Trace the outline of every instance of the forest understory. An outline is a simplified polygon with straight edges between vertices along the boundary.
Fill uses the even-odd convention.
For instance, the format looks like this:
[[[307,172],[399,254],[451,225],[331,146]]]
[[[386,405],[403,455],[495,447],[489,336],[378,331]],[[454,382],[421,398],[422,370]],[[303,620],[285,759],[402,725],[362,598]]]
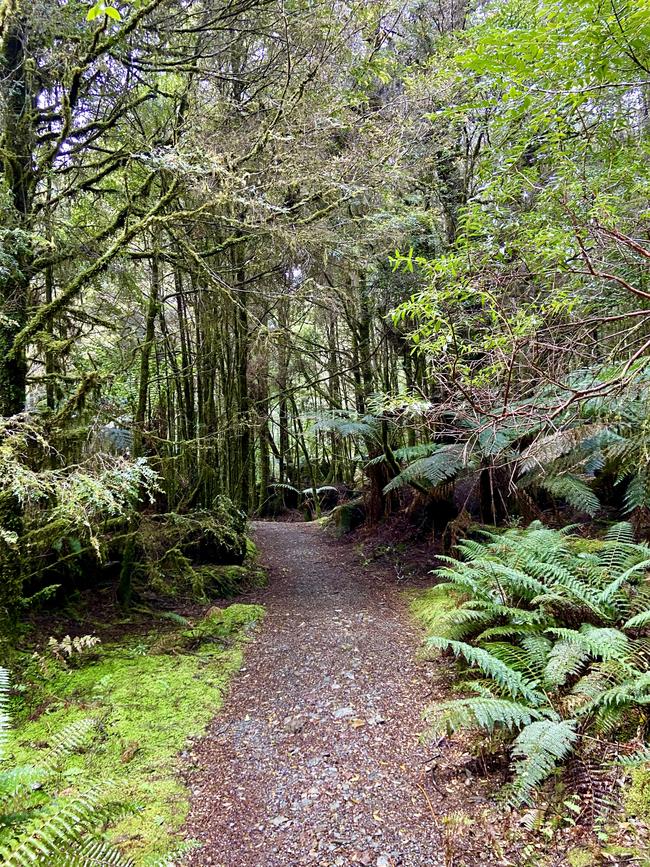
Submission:
[[[529,865],[650,864],[650,181],[650,0],[40,0],[0,0],[0,863],[15,867],[152,867],[156,865]]]

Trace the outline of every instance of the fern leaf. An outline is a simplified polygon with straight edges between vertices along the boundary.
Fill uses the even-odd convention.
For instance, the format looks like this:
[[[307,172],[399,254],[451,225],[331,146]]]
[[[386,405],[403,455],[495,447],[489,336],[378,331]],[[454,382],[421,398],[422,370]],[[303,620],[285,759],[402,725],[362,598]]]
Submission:
[[[53,737],[48,754],[44,762],[44,766],[52,770],[57,769],[65,757],[83,748],[88,742],[90,734],[98,729],[98,721],[92,718],[86,718],[73,723],[67,726]]]
[[[623,756],[619,756],[616,763],[627,768],[635,768],[644,765],[650,764],[650,746],[644,746],[633,753]]]
[[[544,696],[535,689],[536,684],[528,681],[520,672],[516,671],[484,649],[472,646],[468,644],[436,636],[429,638],[427,643],[431,646],[443,650],[451,650],[455,656],[462,656],[469,664],[478,668],[488,677],[493,680],[514,698],[521,697],[535,707],[544,703]]]
[[[650,506],[650,486],[647,472],[643,469],[634,474],[626,488],[624,499],[624,513],[629,514],[640,508]]]
[[[578,739],[575,729],[575,720],[541,720],[533,722],[522,730],[515,740],[512,748],[514,779],[512,786],[513,799],[516,805],[530,803],[533,792],[547,779],[557,766],[562,761],[572,752]]]
[[[580,643],[564,640],[556,643],[550,652],[544,674],[544,682],[552,688],[556,688],[564,685],[569,677],[576,675],[589,657],[589,649]]]
[[[384,489],[384,494],[405,486],[414,481],[426,481],[433,487],[456,476],[465,463],[462,457],[462,450],[456,446],[441,446],[439,450],[429,457],[421,458],[413,462],[387,484]]]
[[[55,859],[68,847],[78,844],[82,837],[96,825],[102,789],[97,788],[78,797],[57,805],[54,809],[41,815],[35,820],[12,841],[0,847],[0,862],[7,867],[24,867],[25,864],[40,863],[46,864],[55,863]]]
[[[603,424],[591,424],[569,429],[563,429],[538,439],[522,452],[521,459],[521,473],[527,473],[537,467],[544,468],[564,455],[573,451],[585,442],[593,438],[607,426]]]
[[[541,720],[547,717],[545,710],[539,710],[526,704],[493,697],[472,697],[436,704],[427,711],[426,717],[434,732],[444,732],[451,734],[462,729],[478,727],[491,735],[496,728],[503,728],[512,732],[516,731],[536,720]]]
[[[56,860],[56,867],[135,867],[136,862],[131,858],[124,855],[116,848],[101,840],[91,840],[75,845],[75,850]]]
[[[585,624],[579,631],[567,628],[551,627],[546,631],[566,642],[577,644],[585,649],[595,659],[624,661],[628,656],[630,648],[629,639],[624,633],[617,629],[604,627],[600,628]]]
[[[10,686],[9,675],[8,671],[0,666],[0,759],[2,759],[4,749],[9,733],[10,718],[8,712],[8,695]]]
[[[626,621],[622,628],[625,629],[635,629],[644,627],[650,624],[650,610],[646,610],[634,616]]]
[[[378,420],[372,416],[354,417],[356,416],[331,416],[333,417],[319,419],[314,426],[313,430],[318,431],[335,433],[342,437],[360,437],[372,439],[377,439],[378,431]]]
[[[539,481],[539,486],[555,497],[565,500],[568,504],[592,517],[598,512],[601,507],[599,499],[585,482],[571,474],[546,478]]]

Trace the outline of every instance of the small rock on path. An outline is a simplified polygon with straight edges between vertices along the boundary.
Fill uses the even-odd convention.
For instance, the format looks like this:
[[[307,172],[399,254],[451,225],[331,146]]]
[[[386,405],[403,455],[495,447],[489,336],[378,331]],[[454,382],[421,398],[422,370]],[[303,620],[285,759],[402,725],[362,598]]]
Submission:
[[[363,572],[350,548],[332,540],[315,524],[256,523],[255,536],[271,582],[258,600],[268,607],[262,629],[248,649],[244,666],[235,680],[222,713],[191,752],[195,768],[189,775],[193,800],[185,831],[204,845],[190,854],[186,862],[194,867],[297,867],[301,865],[372,865],[376,867],[420,867],[444,864],[432,804],[437,792],[426,783],[427,748],[420,742],[422,705],[430,688],[424,667],[415,661],[420,636],[408,620],[400,591],[380,576]]]

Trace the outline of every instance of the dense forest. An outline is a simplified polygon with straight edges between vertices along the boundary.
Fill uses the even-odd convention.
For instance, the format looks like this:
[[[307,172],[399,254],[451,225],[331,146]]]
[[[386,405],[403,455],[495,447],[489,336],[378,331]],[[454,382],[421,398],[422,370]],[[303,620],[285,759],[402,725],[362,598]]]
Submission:
[[[425,713],[428,736],[474,754],[473,774],[493,782],[494,803],[519,830],[487,855],[459,843],[477,817],[463,801],[442,816],[422,785],[440,835],[428,855],[312,861],[321,864],[649,864],[650,544],[650,4],[647,0],[103,0],[0,0],[0,697],[0,864],[89,864],[249,864],[232,853],[209,860],[182,845],[185,793],[174,768],[175,757],[207,726],[262,617],[264,575],[248,522],[311,522],[346,552],[376,540],[365,570],[378,560],[420,558],[410,606],[426,629],[429,665],[446,672],[447,685]],[[157,714],[169,717],[169,737],[156,740],[157,771],[143,759],[146,731]],[[140,716],[117,712],[130,680],[148,683]],[[275,854],[260,865],[313,863]]]

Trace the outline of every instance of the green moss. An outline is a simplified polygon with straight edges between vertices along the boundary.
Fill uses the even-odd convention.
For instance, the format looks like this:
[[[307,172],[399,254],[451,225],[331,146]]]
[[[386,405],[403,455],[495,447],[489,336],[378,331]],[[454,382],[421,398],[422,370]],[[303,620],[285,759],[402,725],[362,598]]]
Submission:
[[[229,680],[241,663],[244,636],[263,615],[261,606],[234,605],[224,609],[214,609],[191,630],[198,646],[193,653],[151,655],[147,644],[105,647],[98,660],[79,669],[60,673],[47,683],[46,709],[37,719],[20,722],[11,738],[7,758],[17,764],[41,764],[53,737],[70,723],[90,717],[101,721],[91,750],[66,757],[58,787],[71,793],[102,779],[114,781],[112,799],[137,805],[137,812],[121,821],[111,833],[111,838],[137,857],[163,854],[174,846],[174,836],[186,818],[190,795],[179,779],[178,756],[192,736],[200,735],[221,706]],[[229,639],[226,645],[207,640],[211,638]]]
[[[252,563],[256,563],[259,554],[258,549],[255,543],[251,539],[247,537],[246,540],[246,560]]]
[[[332,511],[330,518],[330,524],[334,529],[336,535],[342,536],[357,528],[363,522],[365,515],[363,498],[358,498],[335,507]]]
[[[263,570],[245,566],[225,565],[223,566],[204,566],[196,568],[193,572],[200,577],[196,583],[201,589],[204,598],[226,598],[241,593],[244,589],[263,586],[267,577]]]
[[[625,802],[626,812],[628,815],[636,817],[644,821],[650,821],[650,767],[644,766],[632,770],[630,784],[627,789]]]
[[[434,632],[446,613],[454,609],[458,603],[456,598],[446,591],[440,590],[435,586],[422,590],[418,590],[409,594],[410,600],[410,610],[414,617],[430,632]]]
[[[567,860],[570,867],[591,867],[599,862],[590,850],[580,847],[576,847],[567,852]]]
[[[604,542],[602,539],[586,538],[574,536],[568,539],[568,546],[574,553],[598,553],[604,548]]]

